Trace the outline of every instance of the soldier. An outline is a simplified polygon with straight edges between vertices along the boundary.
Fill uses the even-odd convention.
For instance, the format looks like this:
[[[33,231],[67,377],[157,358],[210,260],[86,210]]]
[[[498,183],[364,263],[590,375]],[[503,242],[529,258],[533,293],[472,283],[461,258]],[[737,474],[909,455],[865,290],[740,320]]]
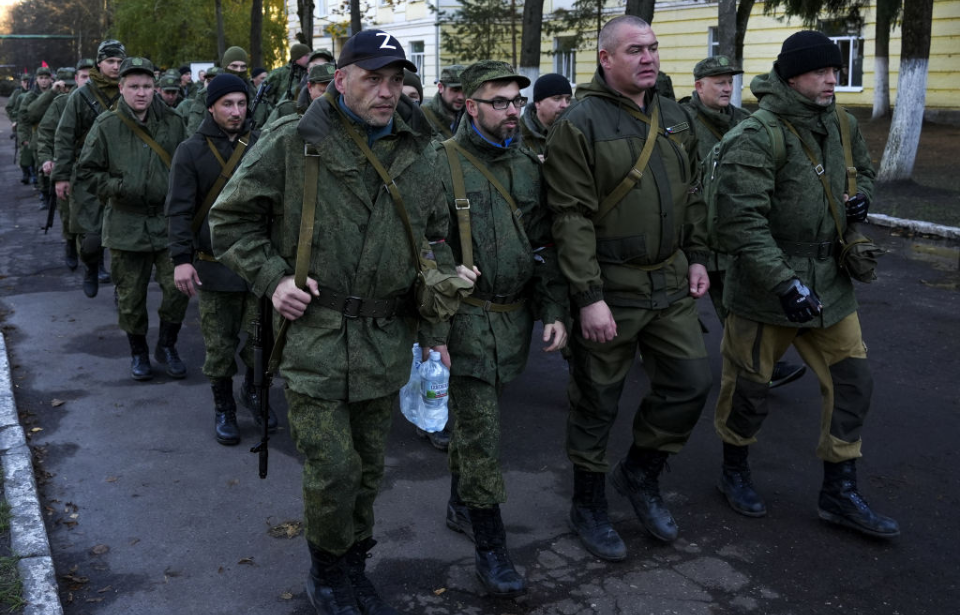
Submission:
[[[267,293],[279,315],[290,322],[281,362],[292,437],[305,459],[303,473],[305,531],[312,562],[306,593],[319,614],[399,613],[385,604],[364,572],[368,553],[373,546],[373,504],[383,473],[385,441],[398,391],[408,380],[411,348],[418,327],[410,302],[423,238],[434,241],[433,254],[441,270],[452,273],[453,263],[445,238],[449,223],[439,182],[436,152],[426,150],[431,135],[421,112],[400,94],[404,67],[413,69],[398,41],[386,32],[370,29],[356,34],[343,46],[335,79],[336,95],[331,91],[311,105],[301,119],[290,115],[273,125],[242,164],[210,212],[214,256],[245,278],[258,296]],[[317,222],[310,242],[298,242],[301,215],[309,217],[314,208]],[[443,339],[420,338],[449,361]],[[294,270],[309,269],[305,283],[294,278]],[[378,175],[377,165],[389,170],[389,182]],[[305,189],[316,195],[305,202]]]
[[[70,202],[70,219],[72,232],[83,234],[76,217],[81,202],[88,200],[90,209],[101,206],[96,195],[79,189],[74,190],[75,178],[75,164],[79,157],[87,134],[98,116],[104,112],[115,108],[119,99],[118,80],[120,66],[125,56],[125,49],[120,41],[109,39],[100,43],[95,67],[88,69],[89,81],[78,87],[74,94],[67,99],[54,138],[54,165],[52,178],[59,199]],[[110,283],[110,277],[105,268],[104,253],[99,236],[90,233],[89,237],[78,238],[81,242],[81,256],[85,269],[83,290],[87,297],[96,297],[100,283]]]
[[[76,66],[76,70],[75,79],[77,88],[83,87],[90,78],[90,71],[95,68],[96,64],[92,58],[84,58],[79,60]]]
[[[243,80],[248,86],[250,100],[254,101],[257,91],[249,77],[248,70],[248,56],[245,50],[237,46],[233,46],[226,50],[221,61],[221,66],[224,73],[235,75]],[[272,109],[271,105],[265,101],[268,97],[264,96],[255,109],[250,109],[255,126],[261,127],[265,125]]]
[[[182,90],[179,81],[179,76],[174,72],[168,71],[160,77],[158,84],[158,95],[166,105],[175,110],[182,101]]]
[[[256,67],[251,72],[251,81],[255,89],[258,89],[262,82],[266,80],[268,73],[264,67]]]
[[[130,57],[124,59],[119,71],[119,89],[121,97],[116,110],[99,116],[87,136],[77,167],[76,182],[105,203],[101,216],[100,201],[88,198],[78,203],[78,222],[86,233],[101,234],[103,246],[111,250],[111,271],[117,290],[119,325],[127,334],[131,350],[131,376],[137,381],[150,380],[153,375],[146,338],[148,328],[147,293],[153,268],[162,291],[159,337],[155,352],[155,359],[164,365],[168,377],[180,379],[187,374],[176,348],[177,338],[189,299],[176,290],[163,207],[166,196],[171,155],[185,136],[182,119],[164,104],[155,104],[153,66],[146,58]]]
[[[186,133],[188,136],[194,134],[202,122],[206,114],[205,99],[207,86],[221,71],[220,67],[213,66],[205,72],[204,82],[200,86],[192,97],[184,100],[177,106],[177,111],[182,117],[186,127]]]
[[[181,96],[182,94],[183,99],[188,99],[195,95],[198,90],[203,87],[193,82],[191,68],[187,65],[177,68],[180,78]]]
[[[547,353],[565,347],[568,312],[567,286],[559,270],[550,230],[551,220],[546,209],[539,160],[516,139],[525,98],[519,92],[531,83],[506,63],[488,60],[468,66],[461,74],[466,114],[453,140],[436,145],[437,153],[448,158],[441,176],[450,213],[466,221],[459,234],[450,238],[455,260],[475,269],[478,276],[475,292],[464,300],[456,317],[440,327],[454,331],[448,341],[451,358],[450,400],[457,417],[449,450],[451,492],[447,510],[447,525],[472,537],[476,544],[476,574],[488,592],[501,598],[525,593],[526,582],[515,569],[506,548],[506,536],[499,505],[507,500],[504,482],[499,466],[499,391],[525,369],[534,319],[542,319]],[[464,217],[462,199],[469,197],[469,218]]]
[[[246,367],[245,377],[240,390],[240,400],[252,412],[256,422],[261,423],[258,392],[254,386],[252,337],[251,324],[257,314],[257,300],[244,280],[213,257],[208,220],[209,209],[243,156],[259,137],[259,132],[251,130],[247,112],[249,93],[247,84],[236,75],[220,74],[207,89],[209,115],[196,133],[178,147],[173,159],[165,208],[168,224],[170,254],[174,265],[174,278],[177,289],[189,297],[199,295],[201,328],[206,352],[203,373],[211,382],[215,407],[215,438],[221,445],[235,445],[241,440],[231,382],[237,371],[235,356],[239,347],[240,357]],[[278,422],[271,408],[269,428],[275,430]],[[239,337],[242,331],[247,331],[249,339],[240,347]]]
[[[835,105],[835,89],[843,60],[839,47],[820,32],[802,31],[787,37],[771,73],[755,77],[750,88],[760,102],[760,110],[775,118],[775,126],[755,116],[743,121],[723,143],[717,185],[717,238],[724,251],[734,256],[727,273],[724,303],[729,312],[724,330],[722,383],[714,423],[723,443],[723,467],[719,487],[735,511],[755,518],[766,514],[766,505],[752,484],[747,455],[768,413],[767,398],[773,365],[792,343],[818,378],[822,395],[820,439],[816,454],[824,464],[824,479],[819,498],[819,517],[881,539],[900,535],[897,521],[873,512],[858,491],[855,462],[861,455],[861,428],[870,405],[872,382],[851,277],[837,262],[839,228],[866,219],[875,175],[866,146],[854,117]],[[856,195],[848,194],[847,154],[856,169]],[[782,132],[781,153],[777,153],[771,131]]]
[[[17,139],[17,119],[19,107],[19,100],[22,94],[26,93],[30,87],[30,74],[24,73],[21,77],[19,84],[11,94],[5,107],[6,112],[11,123],[11,139]],[[29,167],[22,168],[22,174],[21,183],[25,185],[29,184],[31,180]],[[15,163],[19,165],[19,143],[17,143],[15,159]]]
[[[307,73],[307,66],[311,49],[303,43],[297,43],[291,46],[290,60],[287,64],[271,71],[267,77],[267,82],[271,87],[267,99],[271,107],[275,106],[282,100],[286,98],[297,100],[300,82]]]
[[[657,37],[647,22],[632,16],[618,16],[601,29],[598,44],[600,65],[591,83],[578,86],[577,100],[552,126],[544,170],[561,268],[570,283],[574,316],[567,451],[574,466],[574,497],[569,521],[590,553],[613,562],[626,557],[626,547],[609,522],[604,486],[608,465],[606,448],[627,373],[639,349],[651,385],[633,420],[633,443],[610,477],[618,492],[629,498],[646,531],[665,543],[677,538],[677,525],[661,497],[658,480],[669,455],[678,453],[687,441],[710,391],[711,373],[694,300],[706,294],[709,283],[704,265],[708,256],[704,208],[699,192],[699,164],[696,138],[680,105],[655,93],[659,61]]]
[[[38,181],[40,188],[41,209],[47,209],[52,189],[49,172],[53,164],[47,165],[47,171],[43,169],[44,160],[39,157],[38,129],[42,120],[54,99],[68,89],[63,79],[68,79],[75,85],[75,68],[62,68],[57,70],[56,75],[51,75],[52,82],[27,106],[25,114],[21,106],[21,117],[26,117],[28,122],[32,125],[32,153],[36,170],[39,171]],[[70,90],[74,87],[69,85]]]
[[[533,97],[533,105],[525,108],[520,125],[520,131],[525,145],[537,154],[542,163],[544,157],[548,130],[563,111],[570,105],[572,97],[572,89],[569,81],[562,75],[555,73],[549,73],[539,77],[534,84]]]
[[[38,182],[35,152],[34,134],[37,126],[42,118],[42,112],[37,117],[29,109],[31,104],[43,93],[49,90],[53,80],[51,69],[45,66],[38,69],[35,74],[34,85],[18,99],[17,114],[17,136],[20,147],[20,157],[19,164],[24,171],[29,173],[30,183],[37,184]]]
[[[438,91],[432,99],[423,103],[421,107],[430,124],[435,137],[442,140],[452,138],[456,125],[457,119],[464,106],[464,98],[459,76],[465,67],[461,65],[452,65],[442,69],[440,78],[437,82]]]
[[[330,64],[334,63],[334,57],[328,49],[324,48],[320,48],[309,53],[307,68],[308,70],[314,66],[322,64]]]
[[[417,74],[413,71],[405,70],[404,75],[404,79],[402,93],[408,97],[419,105],[422,104],[423,98],[423,92],[421,80]]]
[[[300,92],[298,101],[288,100],[281,101],[272,112],[264,125],[270,125],[279,118],[294,114],[303,115],[312,101],[317,99],[325,93],[329,84],[333,81],[336,68],[333,64],[325,63],[316,65],[310,69],[307,87]]]

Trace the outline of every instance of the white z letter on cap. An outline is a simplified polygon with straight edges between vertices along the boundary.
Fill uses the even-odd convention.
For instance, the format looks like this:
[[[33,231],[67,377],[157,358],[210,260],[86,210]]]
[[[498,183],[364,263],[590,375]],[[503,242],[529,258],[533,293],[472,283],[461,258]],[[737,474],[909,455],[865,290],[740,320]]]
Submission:
[[[385,32],[380,32],[375,35],[384,37],[384,40],[381,45],[379,49],[385,49],[396,50],[397,48],[396,46],[388,44],[392,39],[391,35]]]

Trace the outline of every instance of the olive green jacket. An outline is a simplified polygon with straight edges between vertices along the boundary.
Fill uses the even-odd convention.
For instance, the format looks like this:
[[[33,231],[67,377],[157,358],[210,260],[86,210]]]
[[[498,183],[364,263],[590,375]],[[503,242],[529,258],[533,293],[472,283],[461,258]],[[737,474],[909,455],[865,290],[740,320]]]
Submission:
[[[39,98],[42,93],[34,87],[19,97],[17,115],[17,137],[21,146],[28,143],[33,150],[33,133],[40,118],[38,118],[34,121],[33,116],[30,112],[30,105]]]
[[[700,177],[697,138],[690,126],[690,119],[678,103],[648,92],[647,111],[660,107],[660,131],[651,158],[639,182],[603,219],[595,219],[601,201],[621,183],[638,159],[651,127],[630,113],[650,117],[630,99],[609,88],[599,67],[592,82],[578,87],[575,101],[550,129],[544,173],[548,191],[548,203],[555,216],[553,230],[560,257],[560,267],[570,283],[574,307],[581,308],[601,300],[613,305],[661,310],[689,295],[688,270],[690,263],[705,264],[708,257],[705,207],[699,191]]]
[[[211,210],[209,218],[214,255],[248,282],[254,294],[271,296],[282,278],[294,273],[303,203],[305,146],[311,143],[320,158],[314,231],[307,274],[326,290],[369,299],[392,299],[410,296],[417,274],[408,235],[393,202],[375,170],[349,136],[338,115],[335,96],[325,96],[314,101],[302,118],[290,115],[273,124],[244,159]],[[290,323],[280,368],[287,385],[296,392],[323,399],[357,401],[396,393],[409,377],[411,347],[417,335],[416,317],[348,318],[313,301],[300,318]],[[446,244],[449,222],[438,174],[436,153],[428,149],[431,136],[421,111],[402,97],[389,134],[375,141],[371,147],[395,180],[416,237],[433,240],[437,264],[451,272],[454,263]],[[444,343],[441,338],[427,343]]]
[[[693,119],[693,125],[698,138],[699,152],[701,161],[705,160],[713,148],[729,130],[748,117],[750,113],[744,109],[729,104],[724,110],[711,109],[702,102],[697,92],[693,92],[689,100],[682,105]]]
[[[834,255],[821,259],[788,255],[778,242],[836,242],[837,232],[825,192],[811,162],[794,136],[781,125],[785,137],[786,161],[778,168],[768,131],[756,118],[748,118],[732,130],[721,151],[717,190],[717,241],[734,258],[726,274],[723,303],[730,311],[748,319],[784,326],[799,327],[829,327],[855,311],[857,304],[850,277],[840,269]],[[840,199],[846,190],[845,162],[834,104],[822,108],[790,88],[775,72],[753,78],[751,89],[760,101],[760,106],[790,122],[816,153],[825,169],[835,198]],[[803,324],[789,322],[784,313],[776,292],[796,276],[815,293],[824,305],[822,317]],[[854,163],[858,170],[857,189],[870,197],[873,193],[874,172],[866,146],[855,119],[850,116]],[[846,225],[843,203],[836,203],[842,224]]]
[[[491,384],[506,383],[520,375],[526,365],[534,319],[541,319],[546,325],[559,321],[569,325],[568,287],[559,269],[551,235],[551,218],[545,204],[541,166],[536,156],[515,139],[507,148],[495,146],[477,134],[469,117],[464,117],[454,138],[463,148],[482,162],[513,198],[521,216],[517,217],[503,197],[475,166],[459,153],[466,195],[470,202],[470,220],[474,262],[481,272],[474,291],[474,297],[525,295],[525,307],[513,312],[492,312],[463,302],[451,322],[448,345],[451,356],[451,374],[481,379]],[[456,221],[455,195],[450,167],[444,147],[434,143],[441,160],[441,178],[452,223],[449,240],[457,263],[462,262],[462,244]]]
[[[520,121],[520,131],[524,145],[536,154],[541,155],[545,155],[547,136],[548,130],[537,117],[535,104],[529,103],[525,108]]]
[[[181,118],[163,102],[154,100],[147,111],[145,121],[141,122],[121,98],[116,110],[100,115],[88,134],[77,165],[76,181],[86,192],[100,198],[77,200],[77,221],[84,232],[100,232],[100,202],[106,203],[102,213],[102,245],[107,248],[138,252],[161,251],[167,249],[168,239],[164,206],[168,185],[169,169],[157,153],[135,134],[117,115],[122,114],[135,122],[171,156],[185,136]]]
[[[442,102],[441,95],[438,91],[434,97],[423,102],[421,108],[425,110],[425,114],[434,138],[441,140],[451,138],[453,134],[450,127],[452,123],[448,124],[443,124],[448,120],[447,112]],[[438,120],[435,123],[434,119]]]
[[[79,158],[87,134],[92,127],[98,115],[115,108],[119,97],[117,80],[110,80],[100,75],[95,67],[90,70],[91,79],[81,87],[75,89],[70,93],[55,134],[54,145],[55,168],[52,177],[54,181],[73,181],[74,166]]]
[[[11,123],[17,122],[18,102],[21,95],[25,94],[27,90],[22,89],[18,84],[11,94],[5,107],[6,112]]]
[[[56,130],[70,94],[65,93],[59,93],[53,100],[46,110],[37,127],[36,140],[37,161],[40,166],[48,161],[54,161],[54,141]]]
[[[271,108],[275,106],[284,99],[296,100],[300,90],[300,82],[307,73],[307,69],[292,61],[272,71],[268,74],[266,81],[271,87],[265,98]]]

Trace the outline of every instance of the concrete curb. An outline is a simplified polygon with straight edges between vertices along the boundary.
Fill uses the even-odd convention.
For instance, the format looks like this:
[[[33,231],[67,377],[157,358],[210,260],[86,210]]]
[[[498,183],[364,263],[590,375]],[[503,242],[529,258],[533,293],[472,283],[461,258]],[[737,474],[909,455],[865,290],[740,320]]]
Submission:
[[[23,597],[27,604],[22,611],[24,615],[62,615],[63,611],[60,603],[56,578],[48,539],[41,512],[30,452],[18,416],[13,391],[12,376],[4,336],[0,332],[0,459],[3,469],[4,495],[11,508],[12,517],[10,523],[11,545],[12,552],[21,558],[18,565],[18,570],[23,586]]]
[[[947,239],[960,239],[960,228],[948,226],[916,220],[898,218],[881,214],[869,214],[868,219],[869,223],[879,226],[895,228],[906,228],[913,231],[936,236]]]

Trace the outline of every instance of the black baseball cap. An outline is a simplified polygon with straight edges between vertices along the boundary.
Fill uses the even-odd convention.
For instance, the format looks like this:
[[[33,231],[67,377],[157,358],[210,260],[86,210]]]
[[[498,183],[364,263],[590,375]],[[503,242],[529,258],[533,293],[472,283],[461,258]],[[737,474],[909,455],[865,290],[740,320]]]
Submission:
[[[411,71],[416,72],[416,66],[406,58],[404,51],[399,41],[391,35],[381,30],[372,29],[361,31],[349,39],[345,44],[340,54],[337,64],[338,69],[350,65],[355,65],[367,70],[376,70],[392,64],[398,64]]]

